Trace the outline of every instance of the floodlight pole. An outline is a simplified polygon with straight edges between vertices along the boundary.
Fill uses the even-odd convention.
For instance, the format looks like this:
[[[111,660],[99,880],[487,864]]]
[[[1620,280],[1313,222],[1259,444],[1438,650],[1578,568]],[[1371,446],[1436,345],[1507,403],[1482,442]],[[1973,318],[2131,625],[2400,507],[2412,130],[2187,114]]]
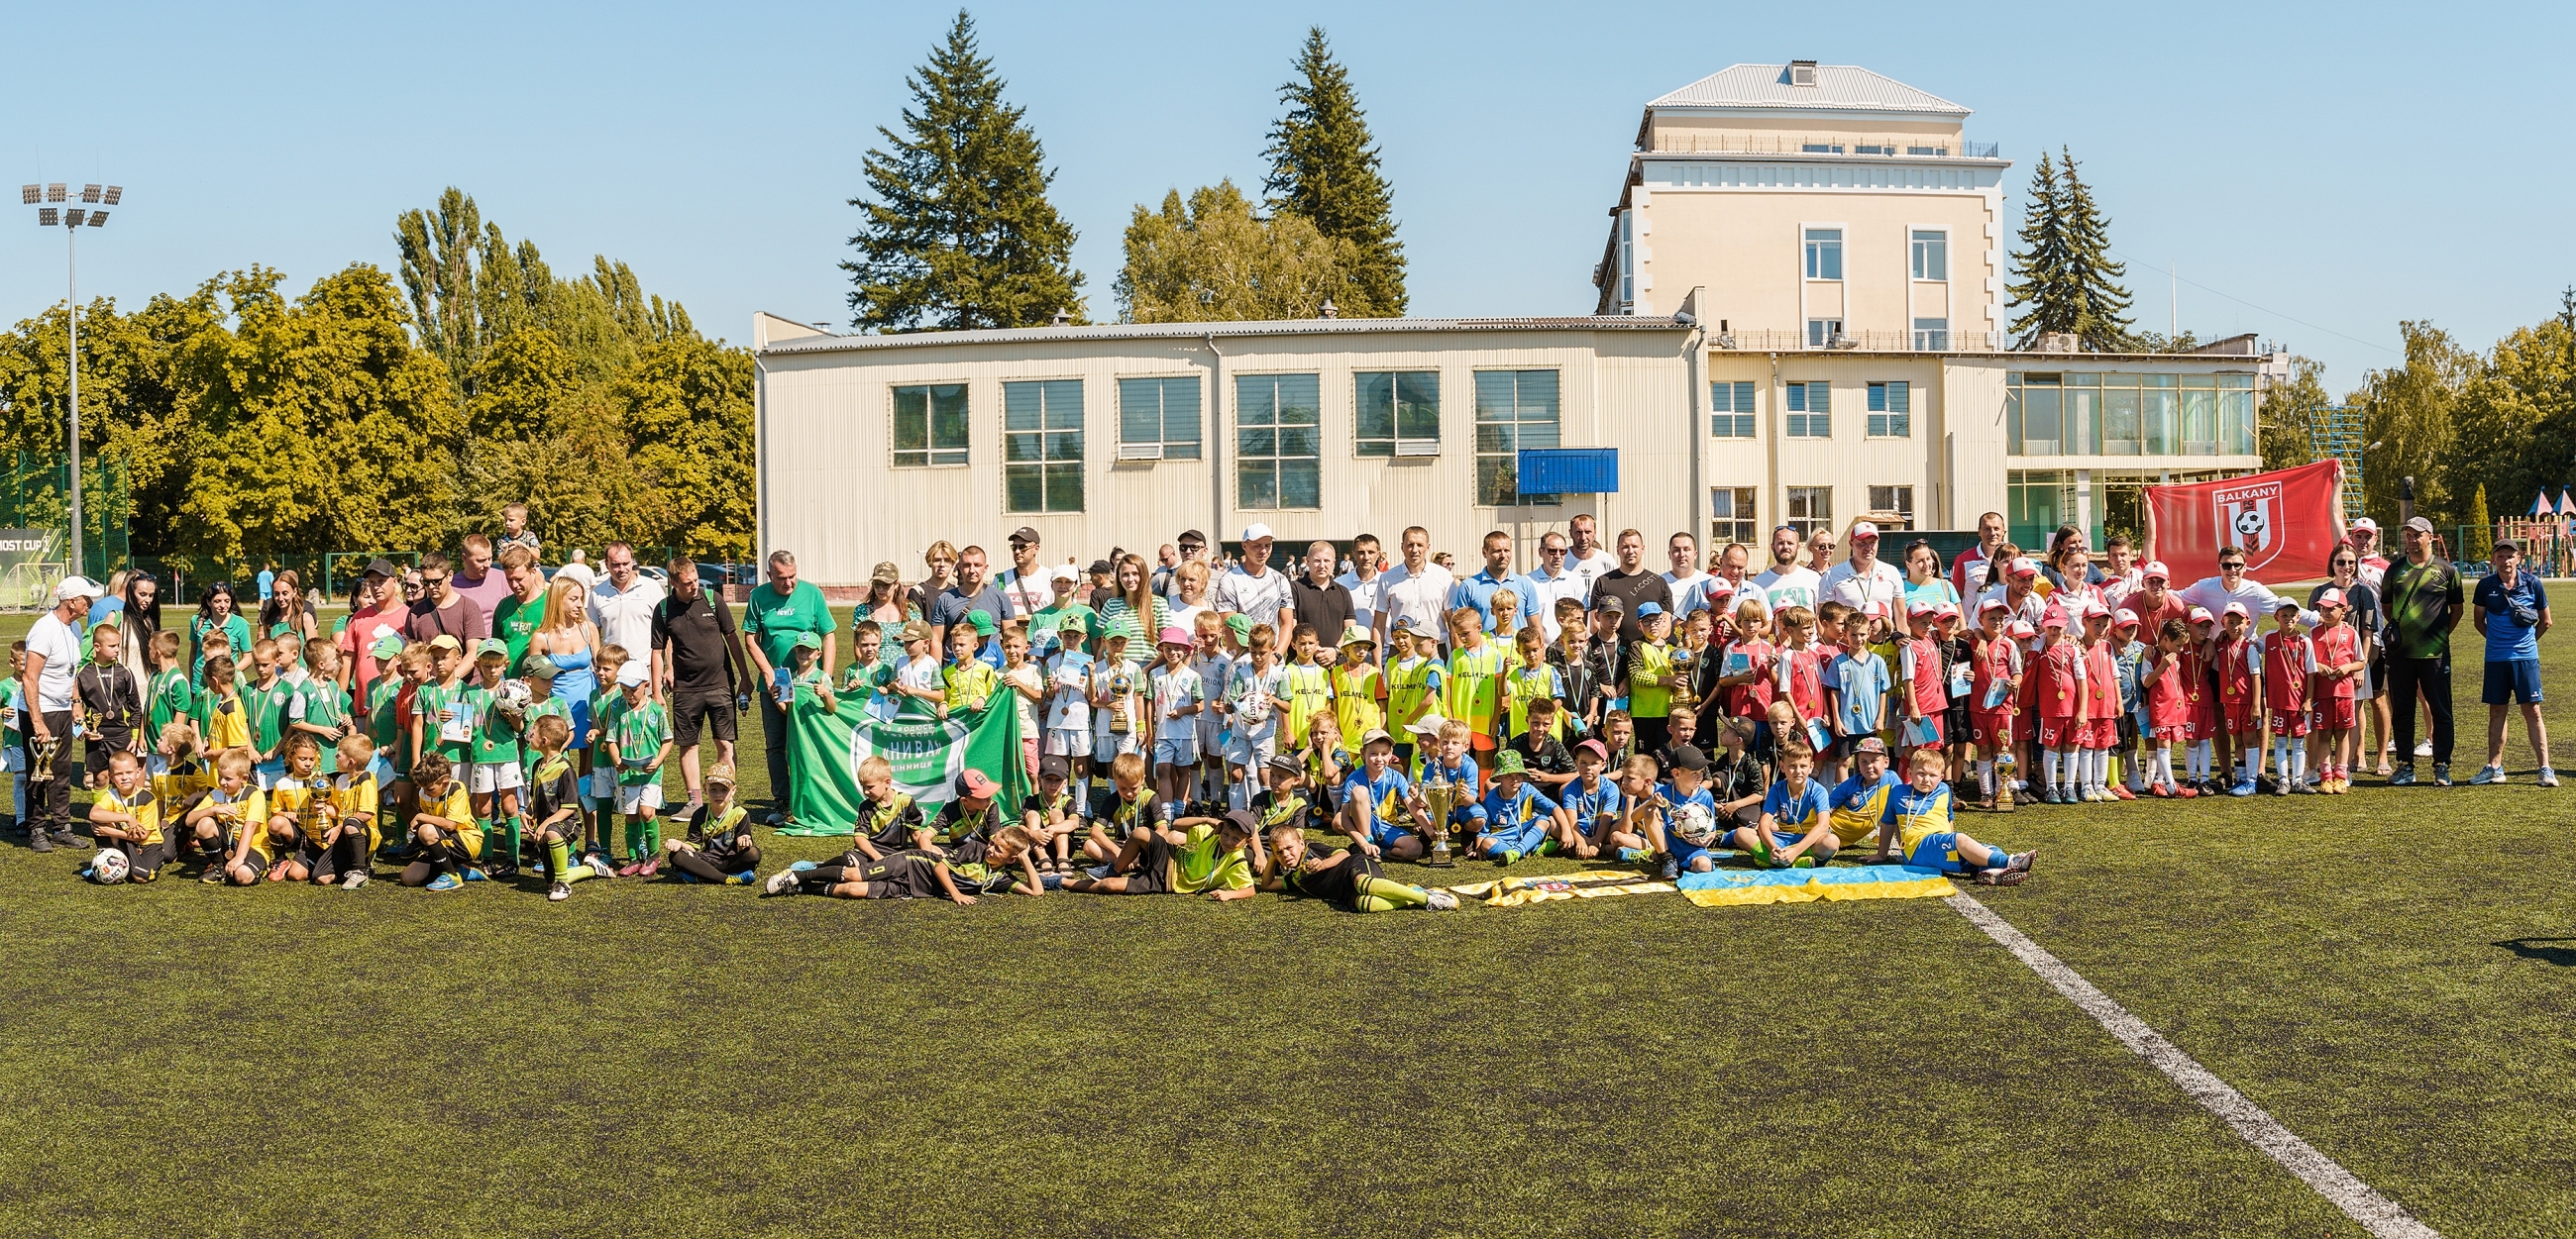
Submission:
[[[67,319],[69,346],[69,500],[71,575],[85,574],[79,401],[78,384],[76,226],[66,223],[68,279]]]

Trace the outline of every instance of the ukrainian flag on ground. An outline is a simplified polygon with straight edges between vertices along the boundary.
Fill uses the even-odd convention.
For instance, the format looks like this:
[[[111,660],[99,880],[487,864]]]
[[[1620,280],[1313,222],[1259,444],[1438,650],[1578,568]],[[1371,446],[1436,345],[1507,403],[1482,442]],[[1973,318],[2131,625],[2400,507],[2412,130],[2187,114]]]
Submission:
[[[1706,873],[1682,873],[1675,884],[1687,898],[1702,907],[1845,900],[1944,897],[1957,893],[1950,880],[1937,870],[1891,865],[1769,870],[1720,869]]]

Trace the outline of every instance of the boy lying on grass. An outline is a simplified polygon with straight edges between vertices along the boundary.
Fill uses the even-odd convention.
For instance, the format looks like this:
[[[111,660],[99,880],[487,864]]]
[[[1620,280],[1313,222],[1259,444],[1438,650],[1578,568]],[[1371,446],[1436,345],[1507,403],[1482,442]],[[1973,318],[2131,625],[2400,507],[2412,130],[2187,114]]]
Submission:
[[[1206,894],[1215,901],[1243,900],[1255,895],[1255,862],[1245,854],[1248,843],[1257,850],[1259,819],[1249,810],[1230,810],[1223,818],[1189,817],[1166,824],[1145,824],[1128,837],[1115,860],[1088,876],[1065,883],[1065,889],[1078,893],[1129,894]]]

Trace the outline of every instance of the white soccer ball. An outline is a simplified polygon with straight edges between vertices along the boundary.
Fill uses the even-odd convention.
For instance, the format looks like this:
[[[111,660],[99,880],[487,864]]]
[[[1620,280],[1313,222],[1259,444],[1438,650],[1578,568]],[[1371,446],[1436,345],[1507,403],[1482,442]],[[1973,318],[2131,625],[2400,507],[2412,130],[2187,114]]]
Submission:
[[[116,884],[125,881],[131,869],[125,853],[116,849],[107,849],[100,852],[92,862],[91,877],[100,884]]]
[[[1706,846],[1714,841],[1718,834],[1714,819],[1707,809],[1696,803],[1686,803],[1673,808],[1669,816],[1669,828],[1672,835],[1694,846]]]
[[[504,680],[496,691],[496,701],[499,709],[513,718],[522,717],[533,701],[532,691],[523,680]]]

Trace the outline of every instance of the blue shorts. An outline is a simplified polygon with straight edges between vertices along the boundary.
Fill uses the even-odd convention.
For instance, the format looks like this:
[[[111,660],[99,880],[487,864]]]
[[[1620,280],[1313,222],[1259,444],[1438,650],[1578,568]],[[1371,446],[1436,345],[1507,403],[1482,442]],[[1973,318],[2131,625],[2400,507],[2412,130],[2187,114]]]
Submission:
[[[1189,739],[1164,738],[1154,741],[1151,765],[1158,766],[1192,767],[1197,764],[1199,755],[1194,736]]]
[[[1965,873],[1965,866],[1958,858],[1955,851],[1958,838],[1957,832],[1945,831],[1927,835],[1917,843],[1904,862],[1908,867],[1930,869],[1952,874]]]
[[[2538,659],[2516,659],[2504,661],[2489,661],[2484,664],[2482,703],[2490,705],[2509,704],[2539,704],[2543,701]]]
[[[1388,846],[1413,833],[1401,820],[1372,816],[1369,831],[1369,840],[1380,847]]]
[[[1712,849],[1675,838],[1667,837],[1671,860],[1682,869],[1691,869],[1697,861],[1704,858],[1714,867],[1717,858]]]

